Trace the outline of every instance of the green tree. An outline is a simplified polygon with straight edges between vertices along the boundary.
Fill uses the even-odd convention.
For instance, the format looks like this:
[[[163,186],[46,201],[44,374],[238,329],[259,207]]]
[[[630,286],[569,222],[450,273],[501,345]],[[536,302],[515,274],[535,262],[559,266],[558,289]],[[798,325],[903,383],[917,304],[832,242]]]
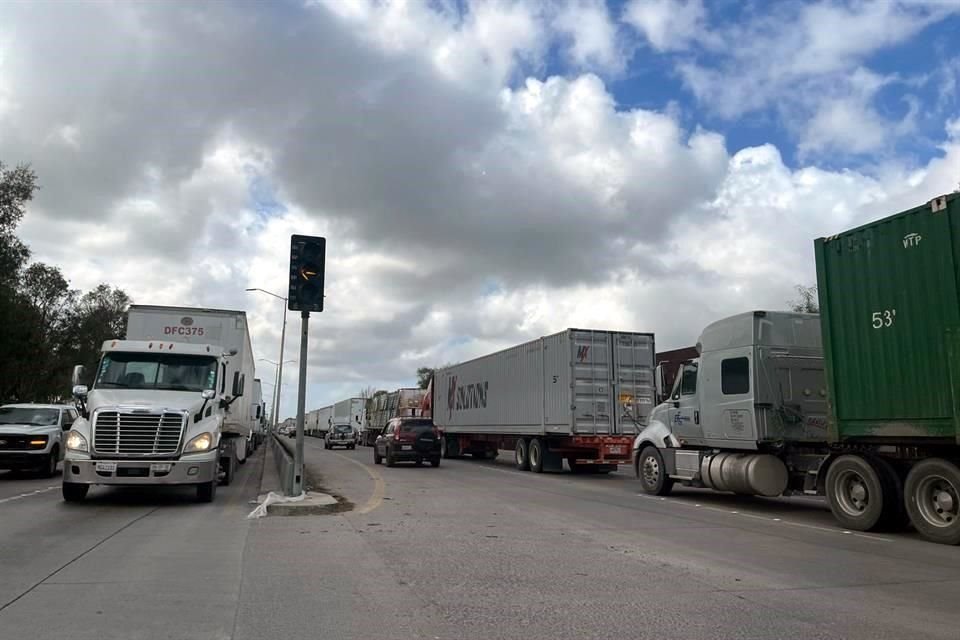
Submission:
[[[427,367],[419,367],[416,372],[417,378],[417,384],[420,389],[426,389],[435,372],[435,368]]]

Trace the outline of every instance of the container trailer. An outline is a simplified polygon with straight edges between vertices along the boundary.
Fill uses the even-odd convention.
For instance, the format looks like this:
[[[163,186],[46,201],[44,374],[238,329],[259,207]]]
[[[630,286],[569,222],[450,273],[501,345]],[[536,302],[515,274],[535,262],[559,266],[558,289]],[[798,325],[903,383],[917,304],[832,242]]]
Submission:
[[[434,422],[440,431],[443,457],[454,458],[467,453],[477,458],[495,458],[500,450],[513,450],[517,468],[537,472],[562,470],[564,459],[572,472],[609,472],[630,461],[633,438],[646,423],[654,404],[654,334],[581,329],[569,329],[495,353],[436,371],[433,379],[430,406]]]

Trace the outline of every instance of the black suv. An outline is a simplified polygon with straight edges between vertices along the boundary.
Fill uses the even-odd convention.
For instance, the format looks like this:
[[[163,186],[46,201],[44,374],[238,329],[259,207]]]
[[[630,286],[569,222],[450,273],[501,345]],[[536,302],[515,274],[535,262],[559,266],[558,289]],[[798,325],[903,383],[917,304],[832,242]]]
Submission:
[[[389,468],[399,461],[412,461],[419,466],[427,459],[434,468],[440,466],[441,448],[439,435],[430,418],[407,418],[394,418],[389,421],[382,435],[377,438],[374,444],[374,462],[379,465],[384,459]]]

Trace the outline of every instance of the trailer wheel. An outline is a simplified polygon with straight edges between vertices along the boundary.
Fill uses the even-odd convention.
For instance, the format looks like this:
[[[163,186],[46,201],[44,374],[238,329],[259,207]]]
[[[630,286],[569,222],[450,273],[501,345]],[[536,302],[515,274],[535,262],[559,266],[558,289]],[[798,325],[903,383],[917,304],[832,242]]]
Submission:
[[[673,486],[673,481],[667,474],[662,455],[655,446],[647,445],[640,453],[637,459],[636,472],[644,492],[651,495],[664,496],[670,493]]]
[[[832,512],[837,521],[845,528],[860,531],[869,531],[875,529],[883,520],[885,502],[884,493],[885,485],[877,468],[866,459],[860,456],[847,454],[841,456],[832,463],[827,472],[825,493]]]
[[[233,480],[234,474],[233,456],[227,456],[220,460],[224,470],[224,475],[222,483],[225,486],[229,486]]]
[[[906,507],[911,521],[921,535],[932,542],[955,545],[960,543],[960,468],[948,461],[936,458],[930,458],[917,463],[908,474],[905,485]]]
[[[515,455],[515,463],[518,470],[524,471],[529,470],[530,465],[528,441],[522,438],[516,440]]]
[[[528,450],[529,466],[530,471],[537,473],[542,473],[543,469],[543,443],[539,438],[535,438],[530,441]]]
[[[882,517],[882,528],[892,531],[903,531],[909,527],[910,521],[906,508],[904,496],[904,483],[900,475],[890,462],[880,457],[871,457],[870,462],[877,471],[884,486],[884,509]]]

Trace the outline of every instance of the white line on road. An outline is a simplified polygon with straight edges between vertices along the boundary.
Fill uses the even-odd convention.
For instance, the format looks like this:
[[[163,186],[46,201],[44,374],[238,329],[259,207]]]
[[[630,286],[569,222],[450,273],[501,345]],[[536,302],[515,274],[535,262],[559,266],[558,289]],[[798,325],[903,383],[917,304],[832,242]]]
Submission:
[[[54,485],[48,487],[6,498],[0,499],[0,504],[10,502],[24,498],[33,496],[39,494],[45,493],[55,489],[59,488],[59,485]]]
[[[737,515],[748,518],[770,522],[806,528],[835,534],[848,535],[852,535],[874,541],[889,542],[894,542],[893,539],[868,534],[856,533],[840,529],[807,524],[783,519],[778,517],[774,517],[766,516],[754,513],[749,513],[714,507],[704,506],[698,503],[693,505],[679,500],[673,500],[668,502],[674,505],[705,509],[726,514]],[[646,494],[638,493],[637,496],[647,499],[657,499],[657,498]],[[667,501],[663,498],[659,498],[660,501]]]

